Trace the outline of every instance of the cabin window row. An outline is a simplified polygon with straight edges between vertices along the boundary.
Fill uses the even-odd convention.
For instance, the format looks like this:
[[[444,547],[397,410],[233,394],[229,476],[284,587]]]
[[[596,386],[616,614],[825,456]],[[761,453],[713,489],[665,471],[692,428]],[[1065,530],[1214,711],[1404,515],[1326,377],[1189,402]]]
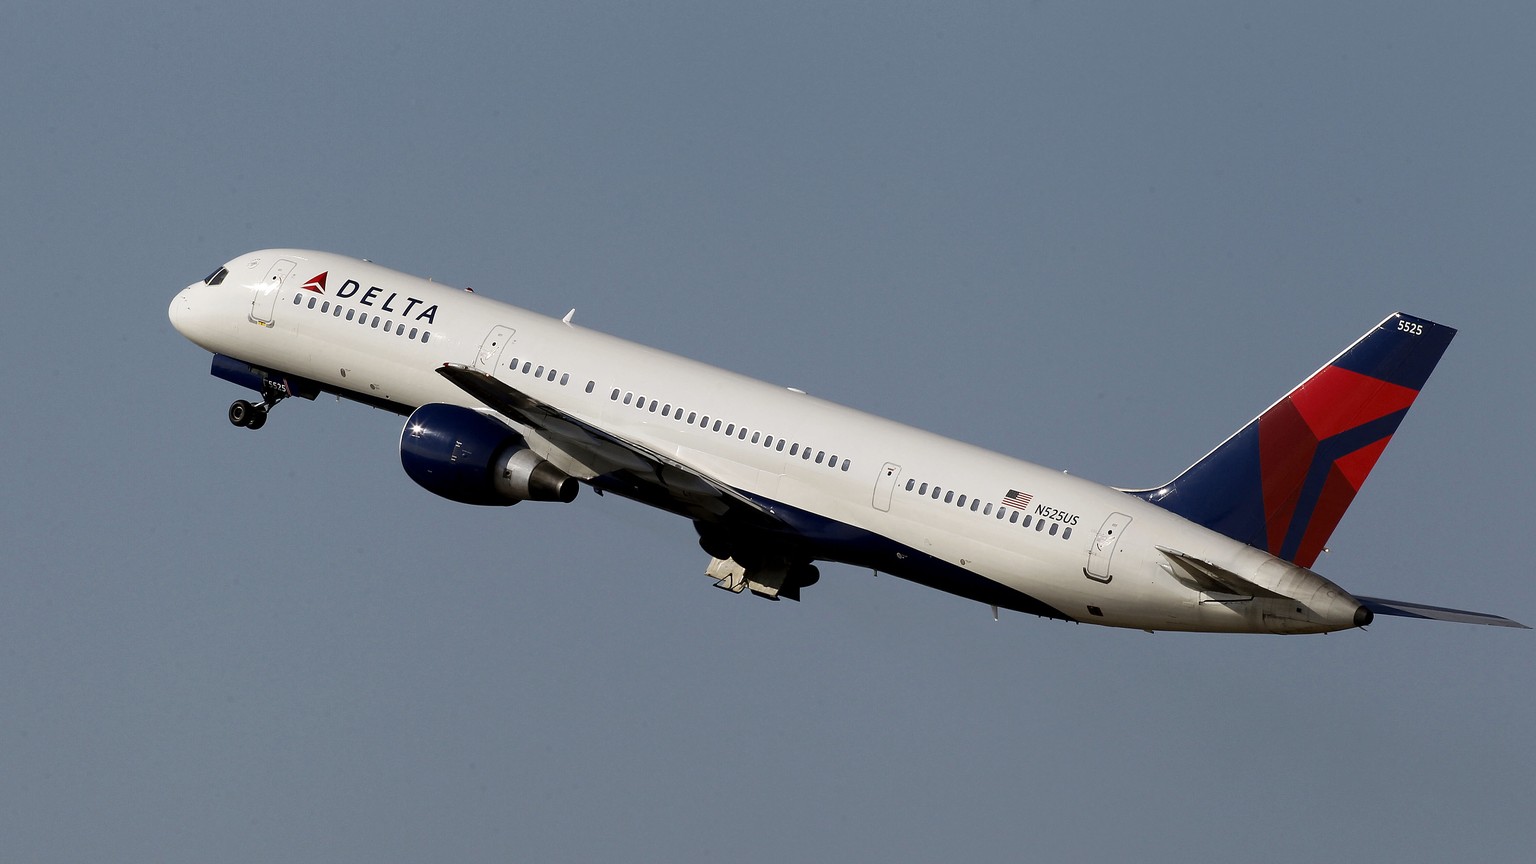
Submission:
[[[557,382],[561,386],[567,386],[570,377],[568,373],[558,373],[556,369],[552,367],[547,368],[541,364],[536,365],[531,361],[523,360],[519,369],[519,358],[513,358],[508,367],[514,371],[519,371],[525,375],[532,375],[535,379],[546,380],[550,382]],[[595,386],[595,382],[589,381],[585,392],[591,393]]]
[[[347,321],[357,321],[362,325],[407,338],[413,341],[419,339],[423,344],[430,340],[430,331],[408,326],[404,321],[398,323],[390,319],[383,319],[377,315],[370,316],[366,311],[358,314],[360,310],[311,296],[305,308],[318,311],[322,314],[329,314],[339,319],[343,318]],[[299,307],[304,301],[303,293],[295,294],[294,305]]]
[[[687,411],[682,407],[615,388],[610,393],[610,400],[682,423],[743,441],[821,465],[847,472],[851,467],[851,460],[839,457],[826,451],[778,437],[693,411]]]
[[[908,479],[904,487],[906,491],[913,492],[920,497],[925,497],[977,513],[982,516],[991,516],[1025,528],[1033,527],[1036,531],[1066,540],[1070,538],[1073,528],[1056,521],[1043,518],[1036,519],[1032,514],[1010,503],[983,502],[980,498],[946,489],[936,484],[920,483],[914,479]]]

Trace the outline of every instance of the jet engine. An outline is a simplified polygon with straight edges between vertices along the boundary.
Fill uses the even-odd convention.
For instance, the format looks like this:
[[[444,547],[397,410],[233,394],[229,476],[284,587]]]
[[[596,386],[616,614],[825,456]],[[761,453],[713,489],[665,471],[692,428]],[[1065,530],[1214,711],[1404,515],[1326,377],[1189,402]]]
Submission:
[[[521,435],[493,417],[468,408],[442,403],[430,403],[417,408],[409,417],[402,432],[400,447],[402,467],[414,482],[436,495],[465,504],[509,506],[523,500],[571,502],[579,491],[579,483],[531,450]]]

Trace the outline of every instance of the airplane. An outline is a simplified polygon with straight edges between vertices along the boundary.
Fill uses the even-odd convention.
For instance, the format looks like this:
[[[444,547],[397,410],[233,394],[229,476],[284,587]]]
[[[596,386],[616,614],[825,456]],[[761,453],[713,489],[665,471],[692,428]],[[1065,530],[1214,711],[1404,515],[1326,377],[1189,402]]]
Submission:
[[[175,330],[213,354],[210,374],[260,394],[231,403],[227,417],[237,428],[260,429],[277,403],[331,394],[405,416],[399,452],[406,476],[435,495],[474,506],[507,506],[526,501],[571,503],[583,485],[680,515],[692,521],[716,587],[794,601],[820,578],[818,563],[834,562],[889,574],[988,605],[1063,621],[1156,631],[1301,634],[1364,628],[1380,615],[1528,628],[1498,615],[1353,595],[1310,568],[1457,331],[1423,318],[1395,312],[1174,479],[1148,490],[1110,487],[576,325],[571,313],[557,319],[348,256],[296,249],[266,249],[239,256],[177,293],[168,312]]]

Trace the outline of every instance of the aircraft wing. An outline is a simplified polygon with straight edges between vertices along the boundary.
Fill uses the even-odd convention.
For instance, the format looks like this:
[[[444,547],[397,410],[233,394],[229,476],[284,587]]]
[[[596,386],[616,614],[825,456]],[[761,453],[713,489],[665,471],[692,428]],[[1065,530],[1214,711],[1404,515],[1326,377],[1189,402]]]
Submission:
[[[446,363],[436,372],[494,411],[538,433],[557,448],[593,472],[592,484],[702,521],[730,520],[767,530],[787,527],[763,506],[729,486],[673,458],[613,434],[528,395],[480,370],[459,364]]]
[[[1532,629],[1525,625],[1497,615],[1398,601],[1356,595],[1356,599],[1374,614],[1395,616],[1527,629]]]

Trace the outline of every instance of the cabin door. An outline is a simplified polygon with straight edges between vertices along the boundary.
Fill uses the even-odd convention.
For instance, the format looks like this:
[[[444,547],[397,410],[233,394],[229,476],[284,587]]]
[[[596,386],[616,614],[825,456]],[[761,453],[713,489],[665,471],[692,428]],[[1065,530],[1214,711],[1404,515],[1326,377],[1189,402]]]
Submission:
[[[289,259],[278,259],[269,270],[263,283],[257,287],[252,303],[250,316],[253,321],[270,326],[273,320],[276,302],[286,279],[296,267],[296,262]]]
[[[1090,546],[1087,563],[1083,574],[1091,579],[1106,583],[1110,582],[1112,578],[1111,564],[1113,556],[1120,538],[1132,518],[1128,515],[1116,512],[1108,516]]]
[[[877,509],[883,511],[889,511],[893,492],[900,473],[900,466],[893,463],[885,463],[875,485],[872,501],[873,506]]]
[[[514,332],[513,328],[498,325],[493,328],[483,341],[478,353],[475,364],[475,368],[488,374],[494,374],[499,362],[502,351],[511,338]]]

